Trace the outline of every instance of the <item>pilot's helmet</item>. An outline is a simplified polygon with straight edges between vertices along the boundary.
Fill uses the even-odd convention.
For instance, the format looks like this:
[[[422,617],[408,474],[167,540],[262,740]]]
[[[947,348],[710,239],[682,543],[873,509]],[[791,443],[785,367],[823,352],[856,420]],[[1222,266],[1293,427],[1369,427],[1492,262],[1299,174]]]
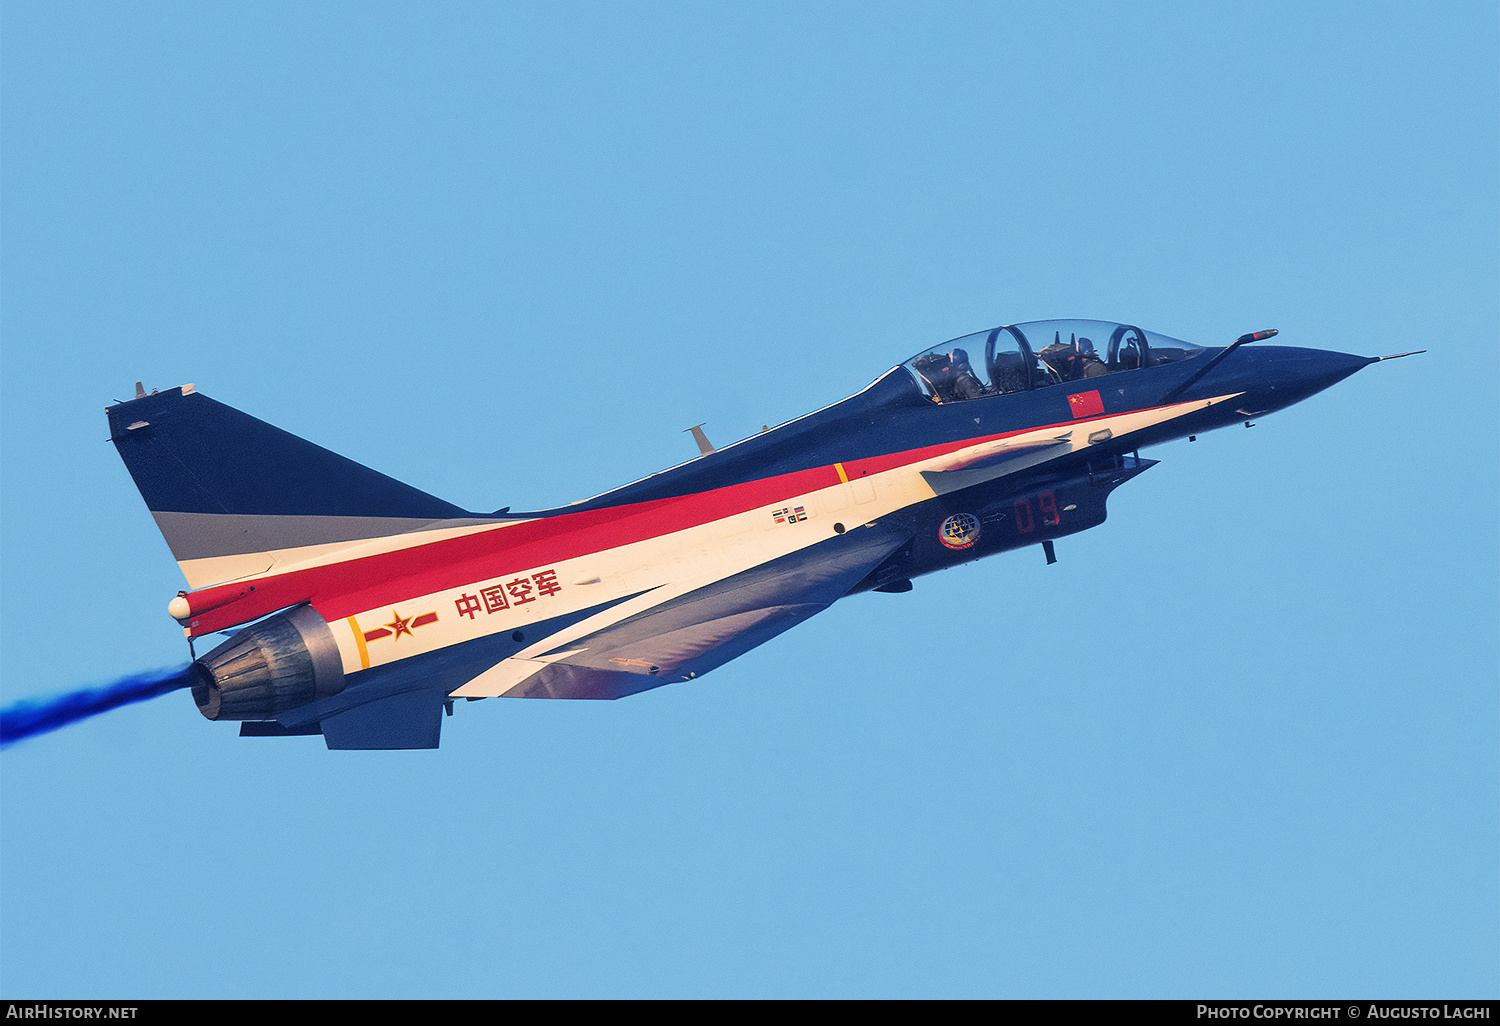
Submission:
[[[1092,341],[1086,337],[1077,338],[1077,346],[1080,353],[1089,356],[1093,356],[1097,357],[1095,347]]]

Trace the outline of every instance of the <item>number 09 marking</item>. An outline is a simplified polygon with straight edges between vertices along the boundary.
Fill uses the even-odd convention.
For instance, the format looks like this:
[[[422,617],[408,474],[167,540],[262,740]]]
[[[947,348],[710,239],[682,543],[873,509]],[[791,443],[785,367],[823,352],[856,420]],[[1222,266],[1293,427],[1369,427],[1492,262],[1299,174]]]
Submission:
[[[1036,525],[1030,497],[1023,497],[1015,500],[1014,505],[1015,522],[1018,533],[1025,534],[1033,532]],[[1054,491],[1040,492],[1036,497],[1043,524],[1047,526],[1056,526],[1060,524],[1060,514]]]

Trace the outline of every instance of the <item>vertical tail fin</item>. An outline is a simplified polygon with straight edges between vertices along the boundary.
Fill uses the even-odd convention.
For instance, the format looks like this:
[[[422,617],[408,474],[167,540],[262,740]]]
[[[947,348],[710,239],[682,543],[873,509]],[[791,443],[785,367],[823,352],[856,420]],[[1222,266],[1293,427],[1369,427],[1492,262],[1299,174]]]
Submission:
[[[197,393],[188,385],[107,406],[111,438],[192,588],[264,572],[279,562],[291,562],[354,541],[407,532],[441,521],[472,519],[474,514]]]

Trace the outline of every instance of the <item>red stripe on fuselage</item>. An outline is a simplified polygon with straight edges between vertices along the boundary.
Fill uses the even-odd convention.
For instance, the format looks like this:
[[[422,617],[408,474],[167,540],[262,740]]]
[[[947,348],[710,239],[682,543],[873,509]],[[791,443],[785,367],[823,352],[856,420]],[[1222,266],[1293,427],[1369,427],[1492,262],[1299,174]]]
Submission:
[[[221,630],[297,603],[310,601],[330,621],[417,595],[428,594],[656,537],[839,483],[835,468],[825,466],[693,494],[555,516],[262,578],[242,597],[193,616],[190,629],[194,636]],[[204,589],[188,596],[190,603],[209,606],[246,590],[243,581]]]
[[[246,581],[218,585],[189,594],[192,606],[211,607],[192,617],[190,631],[194,637],[231,627],[301,602],[309,602],[330,622],[365,610],[665,535],[842,483],[835,466],[821,466],[697,493],[553,516],[257,579],[252,590],[236,600],[223,600],[246,590]],[[974,445],[1056,427],[1072,427],[1097,417],[977,437],[842,462],[850,481],[909,465]]]

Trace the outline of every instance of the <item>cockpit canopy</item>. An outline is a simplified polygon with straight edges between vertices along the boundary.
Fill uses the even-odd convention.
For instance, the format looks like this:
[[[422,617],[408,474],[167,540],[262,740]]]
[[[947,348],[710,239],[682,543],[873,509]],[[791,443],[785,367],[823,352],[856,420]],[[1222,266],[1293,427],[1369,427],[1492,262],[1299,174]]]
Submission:
[[[1126,324],[1089,320],[1052,320],[1002,326],[958,338],[919,354],[903,364],[933,401],[944,403],[1028,390],[1195,358],[1205,351],[1203,347]]]

